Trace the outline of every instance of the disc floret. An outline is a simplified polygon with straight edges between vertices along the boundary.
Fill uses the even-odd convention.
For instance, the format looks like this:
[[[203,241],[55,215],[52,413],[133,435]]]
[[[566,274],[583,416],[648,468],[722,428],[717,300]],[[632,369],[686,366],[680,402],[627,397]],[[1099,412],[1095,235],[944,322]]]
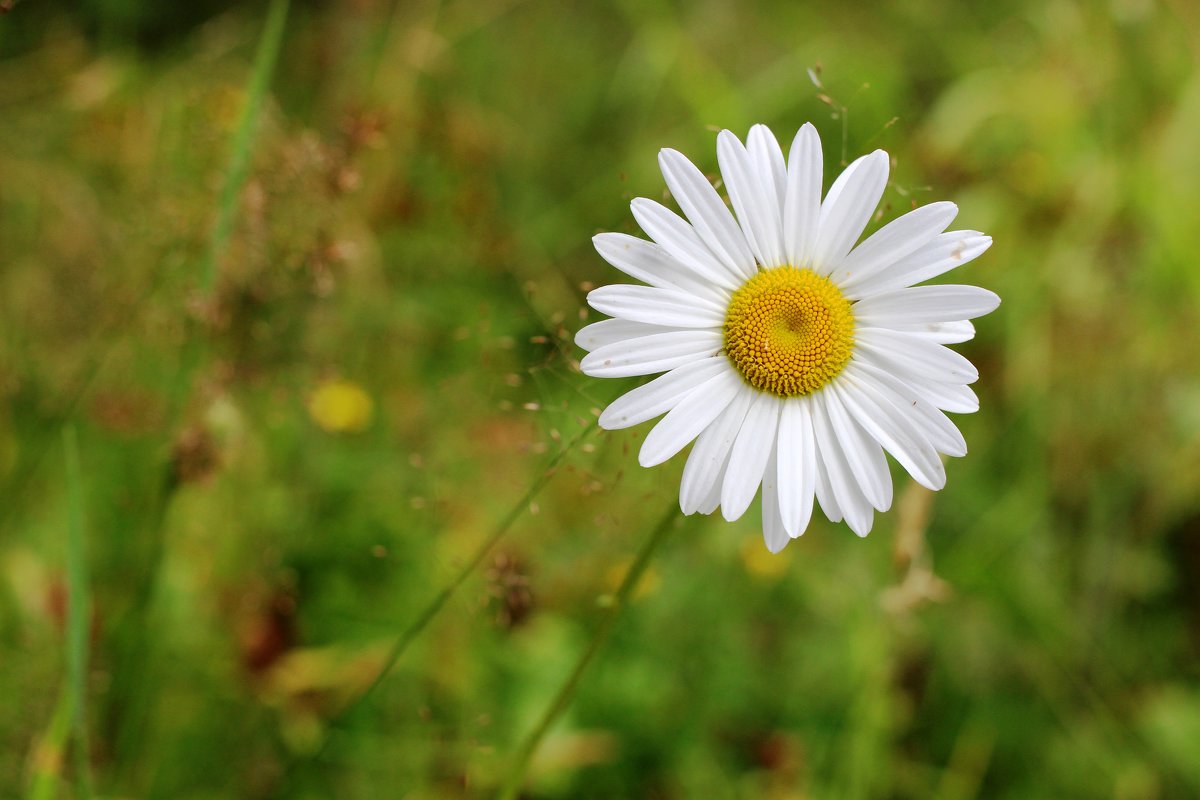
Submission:
[[[724,329],[724,351],[743,378],[754,388],[783,398],[809,395],[825,386],[844,369],[853,351],[854,321],[850,303],[833,283],[810,269],[784,266],[760,272],[734,292],[728,307]]]

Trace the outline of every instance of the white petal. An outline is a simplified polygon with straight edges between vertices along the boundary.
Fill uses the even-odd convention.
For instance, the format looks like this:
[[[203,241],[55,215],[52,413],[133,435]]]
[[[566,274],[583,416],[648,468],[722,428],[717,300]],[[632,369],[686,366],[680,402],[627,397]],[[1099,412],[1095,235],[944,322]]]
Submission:
[[[764,393],[758,393],[752,402],[732,450],[723,485],[721,507],[724,518],[730,522],[739,519],[749,506],[763,479],[764,471],[775,439],[781,403],[777,397]]]
[[[707,493],[702,499],[697,508],[697,512],[704,515],[709,515],[716,511],[720,504],[721,492],[724,474],[728,464],[728,453],[719,470],[716,478],[713,483],[709,488]]]
[[[719,133],[717,147],[718,161],[726,188],[745,237],[759,262],[765,266],[776,266],[783,263],[782,238],[779,207],[773,184],[764,184],[750,155],[734,134],[726,130]]]
[[[861,426],[900,463],[918,483],[934,491],[942,489],[946,479],[944,467],[934,448],[912,420],[915,415],[906,414],[876,393],[872,392],[849,376],[843,375],[838,391],[847,409]]]
[[[665,374],[634,390],[627,392],[610,403],[600,416],[600,427],[608,431],[617,431],[637,425],[669,411],[693,391],[726,372],[728,368],[725,356],[715,356],[710,359],[694,361]]]
[[[943,274],[976,258],[988,249],[992,242],[991,237],[972,231],[955,231],[941,234],[916,251],[872,276],[856,281],[852,281],[842,288],[847,297],[852,300],[868,297],[876,293],[913,285]]]
[[[664,288],[676,288],[719,302],[728,302],[729,293],[673,257],[660,245],[627,234],[608,232],[593,236],[593,244],[600,255],[609,263],[626,274],[649,285]]]
[[[705,391],[690,393],[663,418],[648,434],[639,453],[639,463],[644,467],[650,467],[664,462],[676,454],[699,435],[729,404],[739,391],[748,391],[739,376],[731,368],[704,385]]]
[[[914,388],[921,392],[927,401],[939,409],[953,413],[973,413],[978,411],[979,405],[978,397],[970,387],[962,384],[924,381],[918,383],[913,381]]]
[[[693,329],[656,334],[649,336],[621,341],[598,348],[583,358],[580,364],[581,371],[586,375],[605,378],[637,376],[664,372],[697,360],[717,355],[722,347],[723,337],[719,330],[697,330]]]
[[[962,285],[932,285],[898,289],[873,295],[853,305],[855,324],[867,327],[892,327],[917,323],[935,323],[972,319],[989,313],[999,306],[1000,299],[995,293],[979,287]]]
[[[776,206],[781,212],[785,202],[787,181],[787,169],[782,150],[772,131],[766,125],[756,124],[750,130],[746,144],[747,149],[760,176],[760,180],[764,186],[775,191]]]
[[[623,319],[651,324],[684,328],[716,328],[723,327],[726,309],[713,302],[679,290],[636,285],[616,284],[593,289],[587,296],[587,303],[602,313]]]
[[[881,198],[888,179],[889,163],[887,153],[877,150],[852,162],[833,184],[821,206],[816,242],[812,255],[812,267],[818,274],[828,275],[840,265],[862,233]]]
[[[719,505],[724,473],[733,444],[742,425],[754,394],[749,391],[739,392],[714,422],[701,433],[691,451],[684,468],[680,486],[680,506],[684,514],[701,513],[711,513]]]
[[[621,319],[605,319],[588,325],[578,331],[574,337],[575,344],[585,351],[591,351],[603,346],[628,339],[641,337],[683,329],[637,322]]]
[[[778,480],[780,496],[779,501],[780,511],[788,534],[793,537],[802,536],[811,518],[816,479],[816,451],[807,398],[797,398],[785,402],[781,412],[778,436]]]
[[[944,346],[914,334],[878,328],[864,328],[855,330],[855,348],[867,361],[890,370],[903,379],[914,378],[950,383],[962,384],[971,383],[978,379],[978,371],[964,356]]]
[[[756,272],[753,256],[739,227],[716,191],[703,173],[678,151],[663,148],[659,155],[659,164],[672,195],[710,251],[729,269],[748,278]]]
[[[829,421],[845,456],[852,477],[857,483],[863,495],[876,510],[885,511],[890,508],[893,497],[893,488],[886,460],[881,447],[851,416],[842,402],[843,395],[836,383],[827,387],[824,398]]]
[[[893,330],[900,330],[920,335],[932,341],[942,344],[952,344],[965,342],[974,338],[976,331],[974,326],[970,321],[964,320],[930,323],[896,323],[890,326]]]
[[[950,419],[926,398],[926,394],[891,374],[859,360],[855,360],[848,365],[844,374],[854,379],[863,391],[870,393],[880,401],[888,401],[901,412],[912,416],[914,422],[938,452],[960,458],[967,453],[966,443],[961,433]]]
[[[791,146],[788,161],[788,178],[783,211],[783,227],[786,257],[789,263],[796,267],[808,266],[817,234],[821,202],[823,159],[820,140],[815,128],[811,123],[806,123],[798,132]]]
[[[666,250],[674,259],[691,268],[707,280],[730,291],[736,290],[744,280],[743,274],[728,269],[718,257],[714,255],[691,225],[660,203],[646,198],[635,198],[631,203],[631,210],[636,220],[645,233]]]
[[[726,370],[726,360],[724,356],[715,356],[680,366],[644,385],[634,389],[618,398],[607,407],[598,419],[600,427],[607,430],[615,430],[630,427],[665,413],[675,406],[688,394]]]
[[[955,203],[942,201],[929,204],[914,210],[889,223],[852,250],[838,268],[833,271],[832,278],[839,286],[849,286],[867,279],[919,249],[945,230],[957,214]]]
[[[778,444],[772,447],[764,475],[762,486],[762,499],[761,503],[763,535],[766,546],[771,553],[778,553],[789,543],[790,539],[780,512],[780,499],[777,483],[777,454]]]
[[[832,495],[841,514],[856,535],[865,536],[870,530],[873,520],[873,510],[871,504],[863,495],[852,475],[845,454],[829,419],[825,403],[826,393],[812,395],[812,419],[817,441],[818,456],[823,465],[825,472],[822,478],[828,481],[828,490]],[[825,510],[825,503],[818,491],[818,499]]]
[[[861,351],[853,357],[847,369],[859,369],[869,372],[871,376],[891,386],[901,387],[896,391],[911,405],[918,398],[940,410],[956,413],[973,413],[978,410],[979,402],[974,392],[966,385],[902,377],[886,366],[881,366],[861,357]]]
[[[816,443],[816,480],[814,488],[816,500],[825,516],[832,522],[836,523],[842,521],[843,515],[834,495],[828,471],[820,452],[820,446]],[[814,426],[814,442],[816,442],[815,425]]]

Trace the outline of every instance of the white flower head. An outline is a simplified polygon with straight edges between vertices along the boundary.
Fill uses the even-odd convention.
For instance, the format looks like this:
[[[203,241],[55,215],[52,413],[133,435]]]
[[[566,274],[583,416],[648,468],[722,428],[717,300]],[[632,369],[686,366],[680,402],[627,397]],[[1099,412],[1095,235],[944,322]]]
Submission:
[[[941,455],[964,456],[966,441],[944,412],[970,413],[979,405],[969,385],[979,376],[969,360],[945,346],[973,338],[972,319],[994,311],[1000,299],[987,289],[961,285],[915,286],[980,256],[992,239],[976,231],[944,232],[958,212],[953,202],[933,202],[901,216],[856,246],[887,185],[890,158],[880,149],[849,164],[821,199],[823,163],[819,135],[808,123],[798,131],[786,160],[774,135],[763,124],[752,127],[745,145],[727,129],[717,137],[718,163],[734,214],[697,167],[681,154],[665,148],[658,157],[664,177],[686,220],[652,199],[633,199],[633,215],[652,242],[620,233],[600,233],[593,240],[602,258],[642,284],[604,286],[589,293],[587,302],[612,318],[583,327],[574,341],[589,354],[580,362],[583,373],[600,378],[664,374],[616,399],[600,416],[601,427],[620,430],[665,414],[645,438],[638,460],[645,468],[665,462],[694,440],[681,480],[680,505],[684,514],[721,512],[728,521],[742,517],[761,485],[763,529],[767,548],[776,553],[808,527],[815,501],[832,522],[843,520],[861,537],[870,532],[874,510],[887,511],[894,495],[885,450],[920,484],[937,491],[947,480]]]

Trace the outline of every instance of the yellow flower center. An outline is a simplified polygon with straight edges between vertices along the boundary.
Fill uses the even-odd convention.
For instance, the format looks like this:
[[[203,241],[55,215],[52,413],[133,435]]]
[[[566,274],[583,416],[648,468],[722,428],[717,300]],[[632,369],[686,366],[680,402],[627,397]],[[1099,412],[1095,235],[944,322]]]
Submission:
[[[727,311],[724,329],[724,351],[746,381],[757,389],[783,397],[808,395],[820,389],[841,372],[849,360],[853,349],[854,322],[850,303],[832,282],[808,269],[783,266],[758,273],[734,293]]]

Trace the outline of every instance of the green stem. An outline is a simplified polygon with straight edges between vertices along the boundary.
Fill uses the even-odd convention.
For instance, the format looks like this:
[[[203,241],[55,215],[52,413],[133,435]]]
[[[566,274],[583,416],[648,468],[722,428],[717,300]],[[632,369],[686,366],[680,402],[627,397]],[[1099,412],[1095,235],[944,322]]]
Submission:
[[[78,797],[86,800],[92,796],[86,714],[86,683],[91,610],[83,532],[83,504],[77,439],[73,426],[63,430],[66,467],[67,503],[68,518],[67,523],[66,574],[68,592],[66,638],[67,687],[74,739],[73,746]]]
[[[203,273],[203,288],[206,295],[210,295],[215,283],[219,260],[232,233],[234,215],[238,205],[237,199],[247,179],[257,124],[261,109],[281,48],[290,0],[273,0],[259,45],[247,90],[245,104],[233,139],[231,158],[218,202],[218,215],[213,231]]]
[[[64,682],[47,729],[36,743],[30,760],[32,773],[28,792],[26,796],[27,800],[56,800],[62,782],[60,776],[60,755],[65,749],[65,743],[70,735],[71,727],[70,689],[68,682]]]
[[[155,498],[148,530],[150,538],[144,568],[140,570],[131,608],[113,635],[117,650],[115,674],[122,677],[108,693],[106,726],[116,751],[117,784],[127,780],[132,771],[142,768],[146,761],[136,752],[153,698],[144,691],[148,672],[155,666],[152,657],[153,640],[143,635],[158,586],[165,547],[166,515],[176,486],[169,461],[162,470],[163,482]],[[262,109],[282,47],[290,0],[272,0],[258,45],[252,70],[246,85],[244,105],[230,144],[230,158],[217,201],[215,224],[201,268],[204,299],[211,301],[221,258],[232,235],[239,196],[247,180]],[[193,375],[204,366],[209,344],[195,325],[180,352],[180,361],[168,392],[168,430],[174,430],[191,392]]]
[[[499,800],[516,800],[530,763],[544,737],[557,719],[569,706],[585,672],[605,643],[620,615],[658,548],[679,519],[679,510],[673,502],[671,508],[647,538],[624,577],[607,611],[587,648],[581,655],[574,668],[534,728],[527,736],[517,753],[516,760],[498,796]]]
[[[360,704],[384,681],[412,643],[437,615],[449,599],[525,511],[550,480],[567,455],[599,428],[593,420],[570,441],[554,456],[522,497],[507,513],[488,536],[477,548],[451,581],[432,600],[422,612],[400,635],[389,652],[381,668],[367,688],[339,712],[338,716],[344,716]]]

